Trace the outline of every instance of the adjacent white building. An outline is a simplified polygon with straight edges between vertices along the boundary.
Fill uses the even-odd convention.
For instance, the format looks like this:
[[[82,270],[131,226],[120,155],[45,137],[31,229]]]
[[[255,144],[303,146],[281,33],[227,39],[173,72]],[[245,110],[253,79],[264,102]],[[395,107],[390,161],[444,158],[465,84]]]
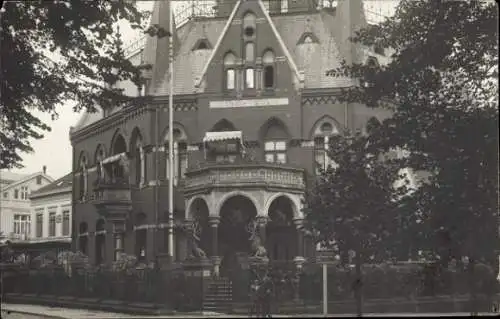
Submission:
[[[32,193],[30,197],[31,201],[31,232],[30,243],[44,243],[48,242],[59,243],[71,243],[72,221],[72,175],[71,173]]]
[[[44,166],[42,171],[32,174],[27,175],[17,174],[7,171],[0,171],[0,232],[2,236],[2,241],[27,241],[32,237],[31,226],[32,221],[30,201],[30,194],[35,191],[55,181],[46,174],[46,167]]]

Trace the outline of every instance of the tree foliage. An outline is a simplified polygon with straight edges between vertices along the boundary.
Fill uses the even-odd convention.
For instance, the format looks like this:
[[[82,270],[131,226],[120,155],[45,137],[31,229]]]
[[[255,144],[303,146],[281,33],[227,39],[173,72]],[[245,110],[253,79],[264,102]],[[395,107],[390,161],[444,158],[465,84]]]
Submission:
[[[336,165],[323,172],[318,178],[312,190],[308,193],[305,214],[309,226],[319,242],[328,247],[334,245],[344,256],[348,250],[355,251],[358,256],[365,261],[384,260],[388,253],[387,247],[398,225],[397,213],[398,196],[406,193],[406,183],[396,189],[394,182],[401,178],[398,168],[394,164],[392,159],[382,155],[371,143],[370,138],[359,133],[351,133],[347,131],[342,135],[333,136],[331,140],[331,147],[328,154]]]
[[[360,102],[374,108],[387,107],[387,101],[391,101],[392,117],[384,120],[380,127],[371,137],[374,146],[383,151],[398,147],[407,150],[409,155],[399,161],[400,167],[410,167],[419,172],[426,172],[426,181],[406,204],[420,214],[425,228],[427,242],[423,245],[433,250],[435,254],[445,258],[467,256],[474,258],[491,258],[498,247],[498,100],[497,96],[498,56],[498,14],[495,2],[468,1],[422,0],[418,1],[402,0],[394,15],[381,24],[364,28],[352,40],[357,45],[386,47],[391,54],[388,64],[374,65],[361,64],[345,65],[328,73],[334,76],[349,75],[360,80],[361,85],[344,90],[340,99],[345,101]]]
[[[92,112],[98,106],[105,108],[131,102],[129,98],[123,95],[123,90],[113,87],[118,81],[131,80],[139,86],[141,82],[141,69],[132,65],[125,57],[119,31],[116,27],[117,21],[128,21],[133,29],[142,29],[147,13],[139,11],[134,1],[85,1],[81,0],[63,1],[4,1],[0,15],[1,19],[0,40],[2,45],[1,58],[0,153],[0,168],[21,167],[21,152],[33,152],[29,139],[33,138],[38,139],[43,137],[41,132],[50,130],[49,126],[32,114],[33,109],[45,112],[57,117],[56,106],[68,100],[77,101],[76,109],[86,109]]]

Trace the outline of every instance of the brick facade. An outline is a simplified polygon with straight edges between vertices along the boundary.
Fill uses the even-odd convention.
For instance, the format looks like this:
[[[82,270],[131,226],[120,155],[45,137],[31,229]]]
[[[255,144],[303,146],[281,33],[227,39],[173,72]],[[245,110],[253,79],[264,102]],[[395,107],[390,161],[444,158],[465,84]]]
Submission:
[[[286,140],[286,166],[304,169],[304,183],[309,188],[315,177],[315,163],[314,138],[320,124],[328,122],[339,132],[344,128],[361,129],[371,116],[380,117],[388,116],[359,105],[350,105],[336,101],[340,87],[352,82],[347,79],[326,78],[325,71],[338,65],[341,51],[335,33],[328,24],[337,21],[339,15],[345,13],[356,19],[352,7],[345,9],[340,4],[337,10],[312,10],[309,5],[303,8],[293,7],[294,0],[288,4],[289,13],[268,15],[259,1],[223,2],[219,17],[194,19],[176,30],[179,41],[174,67],[174,128],[183,133],[182,142],[186,143],[187,163],[193,169],[206,161],[203,140],[204,136],[222,122],[231,124],[235,131],[240,131],[246,150],[257,162],[265,163],[265,142],[271,140]],[[147,243],[144,254],[148,260],[153,260],[157,252],[166,252],[166,233],[168,202],[167,163],[168,135],[168,74],[164,64],[169,52],[148,52],[149,48],[166,48],[165,43],[152,45],[150,39],[142,54],[153,58],[156,66],[155,84],[148,87],[147,92],[155,97],[149,105],[135,105],[73,129],[71,136],[73,147],[73,194],[75,231],[73,235],[76,243],[80,243],[78,228],[83,223],[87,224],[88,243],[94,243],[97,222],[103,218],[93,203],[99,164],[97,153],[98,147],[103,147],[106,158],[113,155],[113,144],[119,134],[123,137],[129,164],[130,214],[124,225],[123,245],[125,253],[142,255],[136,244],[139,230]],[[181,178],[174,190],[175,220],[180,224],[189,214],[185,205],[190,199],[183,186],[185,182]],[[274,52],[274,75],[272,88],[263,88],[263,56],[266,51]],[[236,88],[227,90],[224,57],[230,52],[236,56],[236,63],[230,67],[235,69]],[[182,260],[187,256],[188,237],[182,228],[176,226],[176,258]],[[106,217],[105,262],[112,261],[114,247],[113,228],[110,217]],[[297,200],[301,196],[299,191],[273,190],[263,187],[258,193],[267,192],[261,201],[277,198],[280,193]],[[143,148],[143,184],[136,184],[138,168],[135,161],[139,154],[136,147],[138,140]],[[250,38],[244,34],[245,14],[250,12],[256,16],[254,32]],[[241,191],[244,195],[246,186],[233,186],[222,192],[211,190],[213,204],[223,198],[225,192]],[[245,70],[249,65],[253,68],[256,81],[253,88],[245,88],[243,84]],[[251,64],[245,63],[245,42],[254,42],[254,60]],[[293,33],[292,27],[312,34],[313,43],[296,43],[305,36]],[[156,6],[152,17],[168,16],[168,6]],[[80,164],[85,157],[86,191],[81,190],[82,169]],[[209,41],[210,49],[193,50],[193,46],[201,40]],[[87,243],[86,253],[94,260],[96,248]],[[298,244],[292,249],[294,257],[306,254],[297,250],[302,244]],[[295,204],[294,221],[300,217],[300,204]],[[209,206],[208,215],[220,218],[219,213]],[[239,4],[231,10],[223,6],[234,2]],[[161,225],[154,230],[150,225]],[[209,250],[211,245],[201,244]],[[268,214],[257,211],[257,215]]]

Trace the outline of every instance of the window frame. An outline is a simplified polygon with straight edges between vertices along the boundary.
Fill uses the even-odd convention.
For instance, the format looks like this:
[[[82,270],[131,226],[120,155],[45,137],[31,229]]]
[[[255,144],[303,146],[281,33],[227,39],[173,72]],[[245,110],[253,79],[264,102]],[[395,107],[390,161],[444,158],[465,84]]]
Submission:
[[[36,215],[36,235],[35,233],[36,238],[42,238],[43,236],[43,229],[44,213],[42,212],[37,212]]]
[[[62,236],[69,236],[70,234],[70,213],[69,209],[65,209],[67,210],[63,210],[62,215]]]
[[[262,76],[262,87],[264,91],[270,91],[275,89],[276,87],[277,74],[276,61],[276,57],[272,49],[268,49],[266,50],[265,50],[262,56],[262,62],[263,66],[262,71],[263,69]],[[272,85],[267,87],[266,83],[267,77],[267,73],[268,69],[271,69],[272,79]],[[266,56],[266,55],[270,55],[270,60],[269,62]]]
[[[14,199],[19,199],[19,189],[14,189]]]
[[[287,164],[288,160],[287,152],[288,150],[288,141],[283,139],[269,139],[264,141],[264,159],[266,163],[278,164],[279,165]],[[283,143],[283,148],[279,148],[277,147],[278,143]],[[278,159],[280,155],[284,155],[284,160],[278,160]],[[272,157],[272,161],[268,161],[268,157],[270,154]],[[271,142],[273,146],[272,149],[268,148],[268,144],[269,146]]]
[[[49,222],[48,227],[49,225],[48,233],[48,237],[56,237],[56,212],[52,211],[50,211],[49,214]]]

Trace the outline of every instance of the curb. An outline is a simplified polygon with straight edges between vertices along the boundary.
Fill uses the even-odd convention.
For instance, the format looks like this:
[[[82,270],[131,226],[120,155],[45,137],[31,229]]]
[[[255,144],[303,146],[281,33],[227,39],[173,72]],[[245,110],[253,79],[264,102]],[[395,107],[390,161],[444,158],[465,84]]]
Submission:
[[[42,316],[43,318],[58,319],[67,319],[70,317],[66,317],[54,315],[42,314],[37,312],[33,312],[18,310],[13,310],[8,308],[8,305],[6,308],[3,304],[1,312],[3,313],[12,314],[18,314],[34,316]]]

